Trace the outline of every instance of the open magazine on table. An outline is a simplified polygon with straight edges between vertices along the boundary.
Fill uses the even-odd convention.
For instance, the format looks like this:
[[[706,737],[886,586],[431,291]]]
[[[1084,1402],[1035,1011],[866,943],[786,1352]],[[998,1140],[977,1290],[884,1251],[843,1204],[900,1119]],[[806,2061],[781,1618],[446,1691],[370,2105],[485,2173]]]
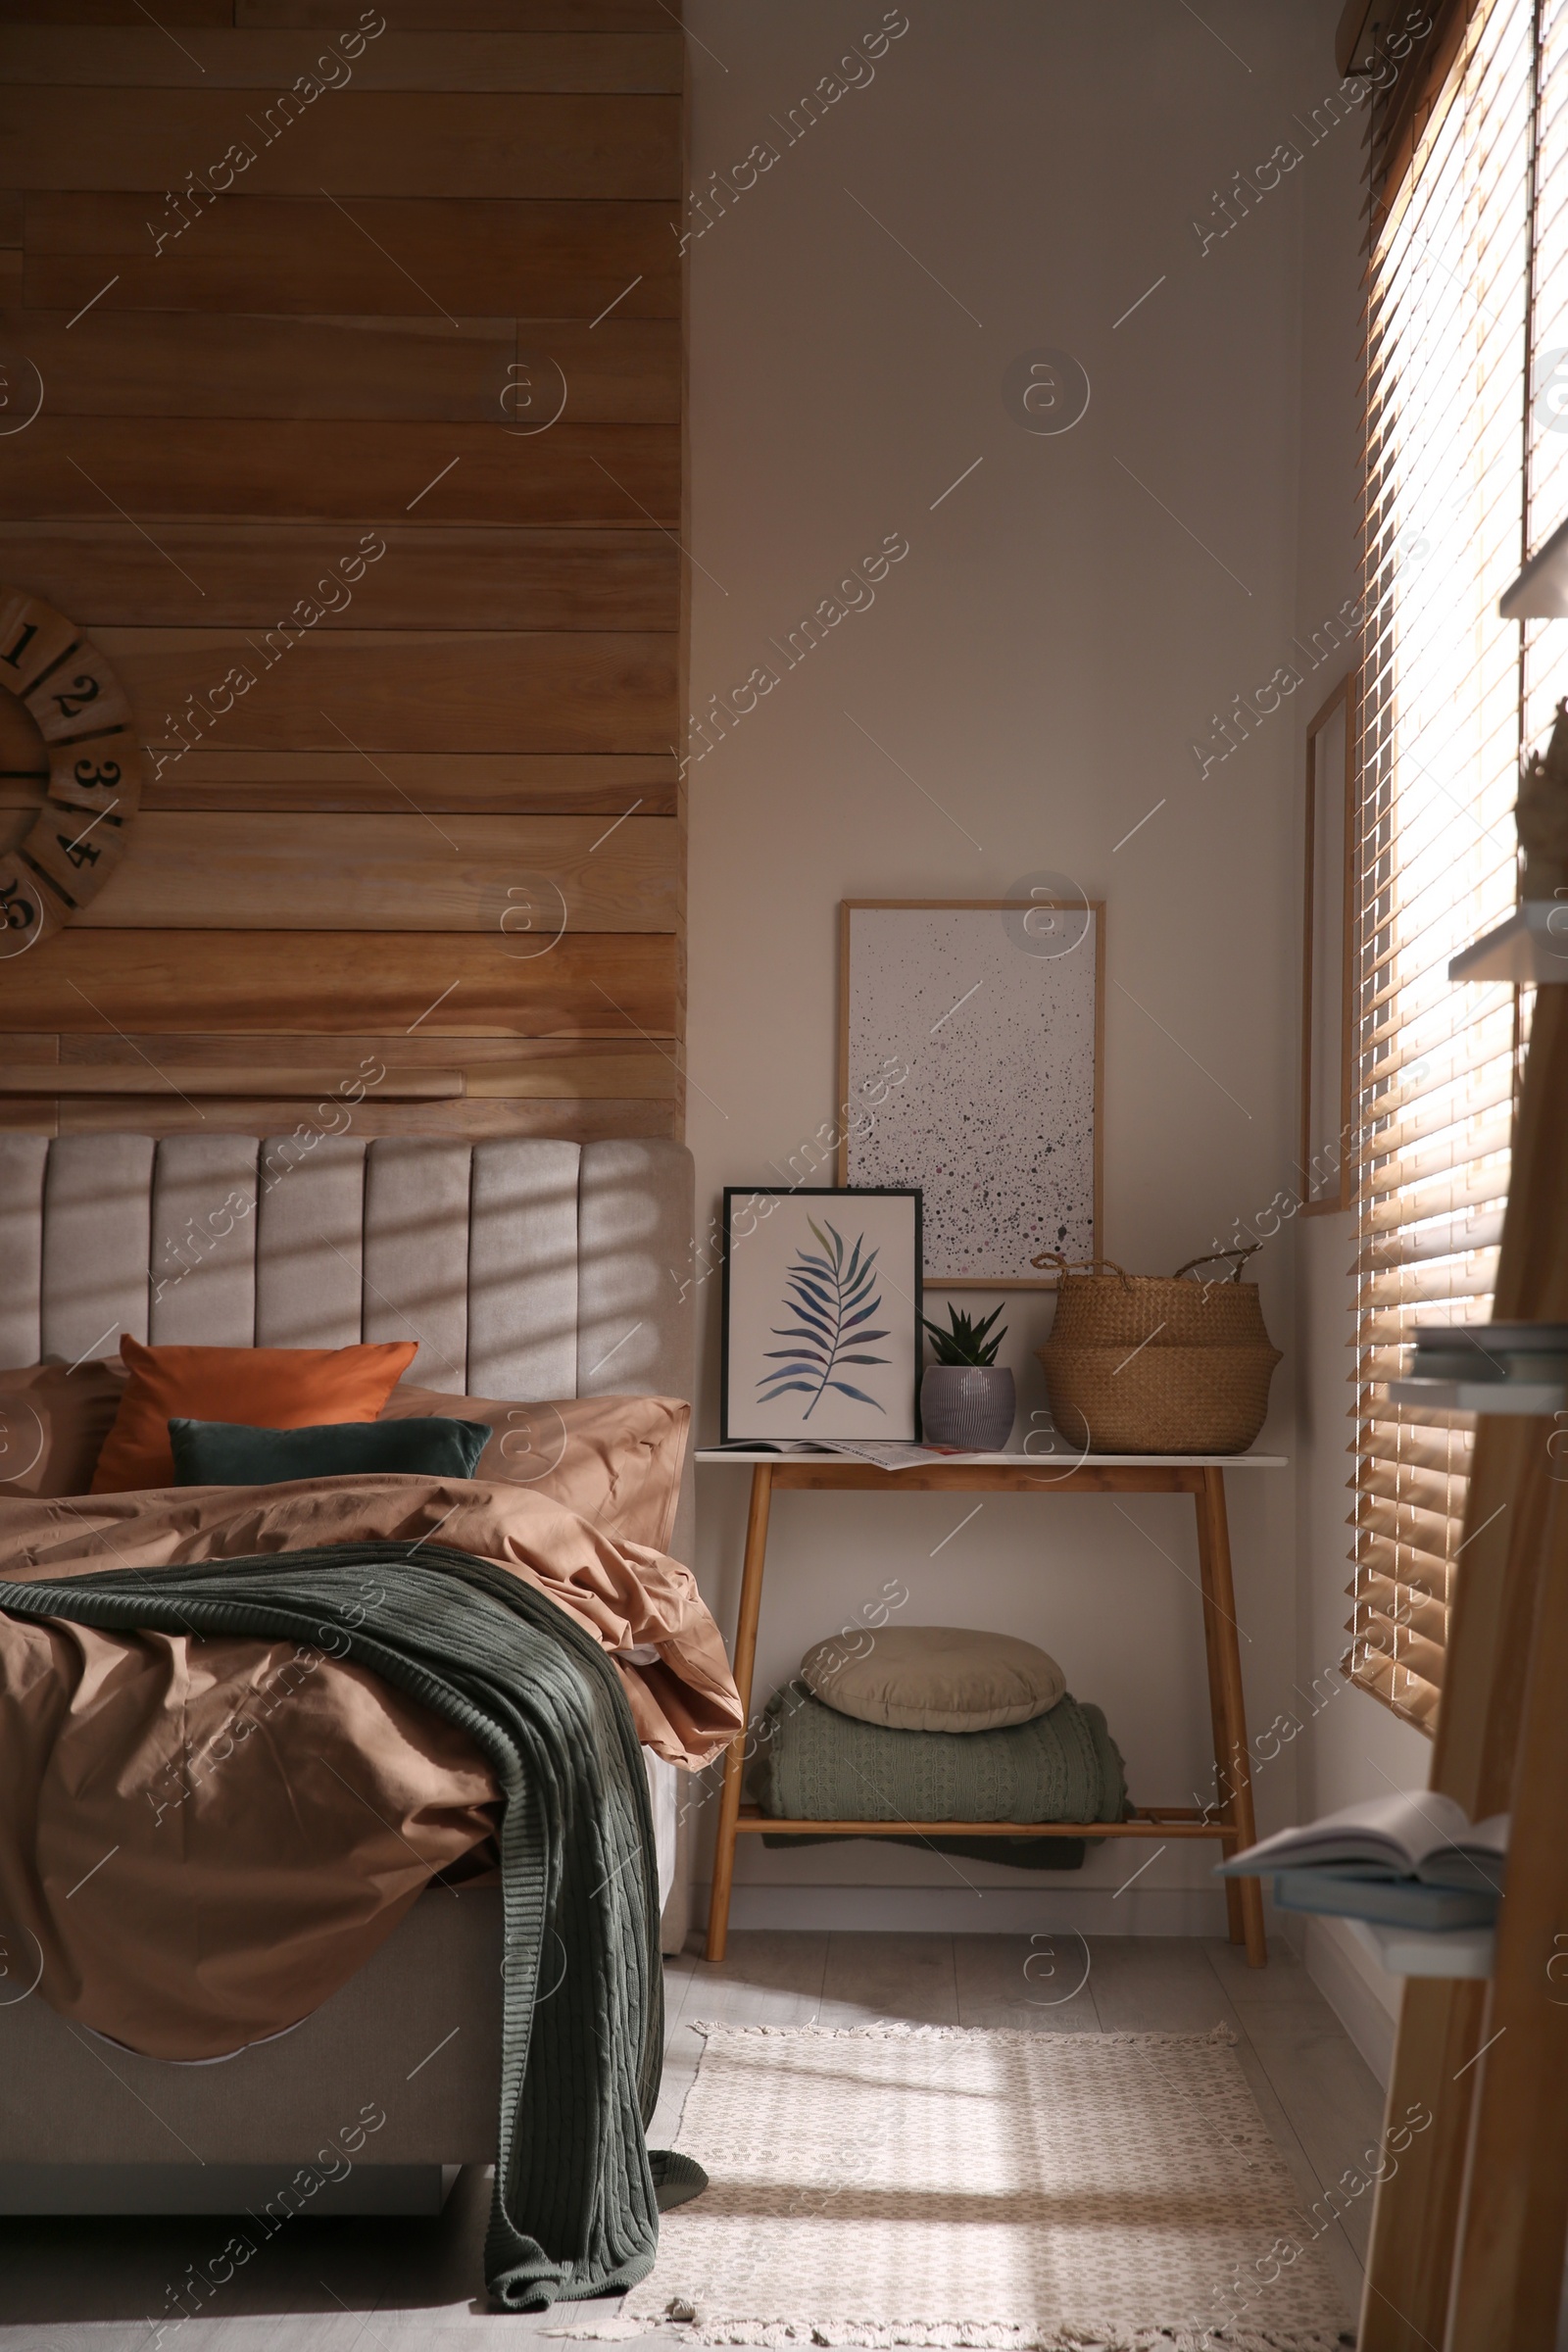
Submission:
[[[785,1441],[734,1440],[710,1450],[759,1453],[776,1453],[782,1456],[840,1456],[864,1460],[884,1469],[893,1470],[962,1457],[975,1449],[932,1446],[904,1442],[855,1441]]]

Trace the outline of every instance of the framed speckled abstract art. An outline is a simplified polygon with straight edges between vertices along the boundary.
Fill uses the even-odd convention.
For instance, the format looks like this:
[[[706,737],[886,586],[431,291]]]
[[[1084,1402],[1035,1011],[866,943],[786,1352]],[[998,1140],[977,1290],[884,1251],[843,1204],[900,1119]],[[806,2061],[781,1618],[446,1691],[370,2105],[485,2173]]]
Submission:
[[[857,1186],[918,1186],[923,1198],[924,1281],[945,1288],[1047,1288],[1053,1281],[1030,1263],[1047,1249],[1080,1260],[1101,1250],[1102,1013],[1105,920],[1102,903],[1013,899],[981,901],[848,901],[841,906],[840,1182]]]

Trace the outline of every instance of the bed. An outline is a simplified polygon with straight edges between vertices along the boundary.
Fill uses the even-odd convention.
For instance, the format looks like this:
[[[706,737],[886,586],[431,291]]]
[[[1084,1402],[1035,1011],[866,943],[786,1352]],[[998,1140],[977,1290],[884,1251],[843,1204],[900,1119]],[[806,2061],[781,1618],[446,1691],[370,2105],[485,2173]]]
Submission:
[[[291,1137],[0,1136],[0,1367],[102,1355],[123,1332],[154,1345],[330,1348],[364,1341],[417,1341],[410,1377],[431,1391],[524,1399],[656,1395],[692,1398],[693,1320],[682,1269],[694,1228],[691,1156],[666,1141],[360,1139],[300,1129]],[[432,2213],[463,2165],[495,2160],[500,2041],[501,1898],[495,1887],[427,1890],[360,1972],[287,2035],[219,2063],[172,2065],[107,2044],[28,1995],[24,1951],[0,1950],[0,2212],[234,2212],[263,2203],[279,2177],[357,2116],[379,2114],[348,2176],[323,2189],[318,2211]],[[660,1861],[663,1949],[679,1949],[688,1922],[676,1771],[645,1749]],[[692,1556],[692,1479],[687,1462],[669,1551]],[[215,1220],[212,1204],[239,1197],[244,1211]]]

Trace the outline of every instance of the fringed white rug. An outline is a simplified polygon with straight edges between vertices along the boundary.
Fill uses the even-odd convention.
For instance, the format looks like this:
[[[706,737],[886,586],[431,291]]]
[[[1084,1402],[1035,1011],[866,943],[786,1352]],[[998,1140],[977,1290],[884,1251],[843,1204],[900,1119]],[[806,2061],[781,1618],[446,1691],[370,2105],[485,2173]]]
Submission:
[[[1112,2348],[1121,2352],[1332,2352],[1352,2340],[1343,2301],[1313,2237],[1319,2233],[1261,2121],[1225,2028],[1199,2037],[876,2026],[851,2029],[699,2026],[708,2041],[677,2140],[710,2175],[707,2192],[663,2217],[655,2270],[617,2308],[576,2307],[563,2334],[624,2338],[678,2324],[678,2337],[700,2344]]]

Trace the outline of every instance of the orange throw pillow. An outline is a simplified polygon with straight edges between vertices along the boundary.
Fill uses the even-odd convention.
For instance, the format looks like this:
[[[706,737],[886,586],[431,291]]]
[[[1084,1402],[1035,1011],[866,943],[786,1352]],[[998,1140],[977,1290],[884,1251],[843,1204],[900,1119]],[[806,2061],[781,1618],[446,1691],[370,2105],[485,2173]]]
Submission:
[[[129,1378],[91,1483],[93,1494],[118,1493],[172,1486],[175,1475],[167,1423],[172,1415],[280,1429],[375,1420],[394,1386],[416,1352],[417,1342],[353,1345],[338,1348],[259,1348],[143,1345],[124,1334],[120,1350]]]

